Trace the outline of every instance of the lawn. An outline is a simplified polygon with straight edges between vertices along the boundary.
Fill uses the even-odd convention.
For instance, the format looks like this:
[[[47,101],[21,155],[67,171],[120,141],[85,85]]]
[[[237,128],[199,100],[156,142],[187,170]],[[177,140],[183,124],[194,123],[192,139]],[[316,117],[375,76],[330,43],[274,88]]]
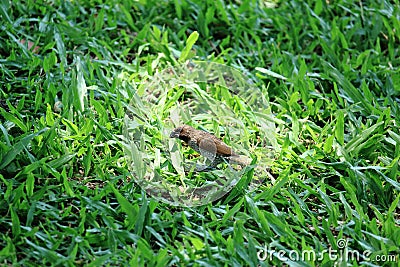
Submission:
[[[265,1],[259,0],[201,1],[175,0],[4,1],[0,5],[0,266],[334,266],[400,266],[400,1],[393,1]],[[198,155],[179,141],[167,137],[174,126],[184,123],[214,133],[252,161],[251,165],[241,168],[224,163],[212,171],[185,170],[182,161],[198,161]],[[164,83],[190,73],[197,62],[205,62],[207,79],[192,83]],[[224,178],[228,178],[221,191],[196,202],[208,185],[219,185]],[[187,192],[199,194],[189,201],[178,195],[188,188],[196,188],[205,185],[201,190]],[[149,189],[146,182],[150,174],[162,188]],[[222,72],[215,72],[216,66],[226,66]],[[215,78],[223,84],[207,84]]]

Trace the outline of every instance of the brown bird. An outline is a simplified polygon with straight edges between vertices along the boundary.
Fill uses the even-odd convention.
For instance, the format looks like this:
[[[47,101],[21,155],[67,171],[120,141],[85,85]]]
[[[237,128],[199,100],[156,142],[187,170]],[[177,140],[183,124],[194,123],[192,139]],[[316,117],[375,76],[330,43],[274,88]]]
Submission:
[[[231,162],[244,166],[249,165],[251,161],[247,158],[241,157],[238,154],[234,153],[232,149],[222,141],[212,134],[201,130],[198,130],[188,125],[184,125],[174,129],[170,134],[170,138],[178,138],[188,144],[191,148],[205,157],[211,161],[211,167],[215,167],[225,159]]]

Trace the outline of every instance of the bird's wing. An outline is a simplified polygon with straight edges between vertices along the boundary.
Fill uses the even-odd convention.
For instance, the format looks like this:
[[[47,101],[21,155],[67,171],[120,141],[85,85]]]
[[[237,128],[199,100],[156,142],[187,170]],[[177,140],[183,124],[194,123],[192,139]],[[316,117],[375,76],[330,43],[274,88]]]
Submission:
[[[197,130],[193,132],[193,133],[195,137],[195,140],[201,140],[199,141],[198,142],[199,148],[203,147],[203,149],[219,155],[226,156],[236,155],[231,148],[218,138],[214,135],[204,131]],[[203,146],[199,143],[201,143],[204,142]]]
[[[217,153],[217,147],[213,139],[207,137],[200,139],[199,146],[200,154],[207,158],[211,161],[214,161],[215,158]]]
[[[232,148],[225,144],[225,143],[214,136],[214,141],[217,148],[217,153],[223,155],[223,156],[227,156],[236,155],[233,151]]]

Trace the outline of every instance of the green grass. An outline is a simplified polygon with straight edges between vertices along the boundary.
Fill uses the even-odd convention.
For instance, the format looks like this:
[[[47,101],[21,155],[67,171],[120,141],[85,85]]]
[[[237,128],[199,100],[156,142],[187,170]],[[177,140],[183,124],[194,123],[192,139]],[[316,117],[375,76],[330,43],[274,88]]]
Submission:
[[[279,266],[285,264],[293,266],[331,266],[335,263],[341,266],[398,266],[400,250],[400,107],[400,1],[279,1],[272,7],[264,1],[186,1],[114,1],[1,1],[0,6],[0,245],[0,266],[110,266],[119,265],[144,266]],[[227,195],[212,203],[197,207],[172,206],[151,198],[135,182],[129,170],[123,144],[124,116],[131,101],[146,90],[144,86],[153,76],[169,66],[177,66],[187,60],[205,60],[235,67],[253,81],[268,99],[275,124],[278,150],[269,169],[271,175],[255,190],[248,186],[249,171]],[[143,140],[157,148],[160,144],[164,121],[162,115],[170,112],[174,105],[166,105],[162,113],[149,113]],[[303,252],[313,252],[322,257],[315,261],[287,259]],[[204,118],[195,125],[214,132],[221,128]],[[218,103],[224,97],[215,91],[211,96]],[[349,259],[335,257],[345,254],[351,251]],[[339,241],[348,242],[345,251]],[[251,121],[244,121],[246,127],[251,127]],[[248,134],[250,144],[257,143]],[[233,108],[236,102],[225,101]]]

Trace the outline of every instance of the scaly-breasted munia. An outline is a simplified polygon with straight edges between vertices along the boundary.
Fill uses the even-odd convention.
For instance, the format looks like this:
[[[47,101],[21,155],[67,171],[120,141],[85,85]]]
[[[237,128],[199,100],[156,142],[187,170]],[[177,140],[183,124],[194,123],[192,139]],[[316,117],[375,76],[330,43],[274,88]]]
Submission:
[[[251,160],[248,158],[237,155],[239,154],[234,153],[232,149],[222,141],[212,134],[201,130],[198,130],[188,125],[184,125],[174,129],[170,134],[170,138],[178,138],[188,144],[191,148],[205,157],[211,161],[211,167],[214,167],[220,163],[225,159],[230,162],[245,166],[250,164]]]

